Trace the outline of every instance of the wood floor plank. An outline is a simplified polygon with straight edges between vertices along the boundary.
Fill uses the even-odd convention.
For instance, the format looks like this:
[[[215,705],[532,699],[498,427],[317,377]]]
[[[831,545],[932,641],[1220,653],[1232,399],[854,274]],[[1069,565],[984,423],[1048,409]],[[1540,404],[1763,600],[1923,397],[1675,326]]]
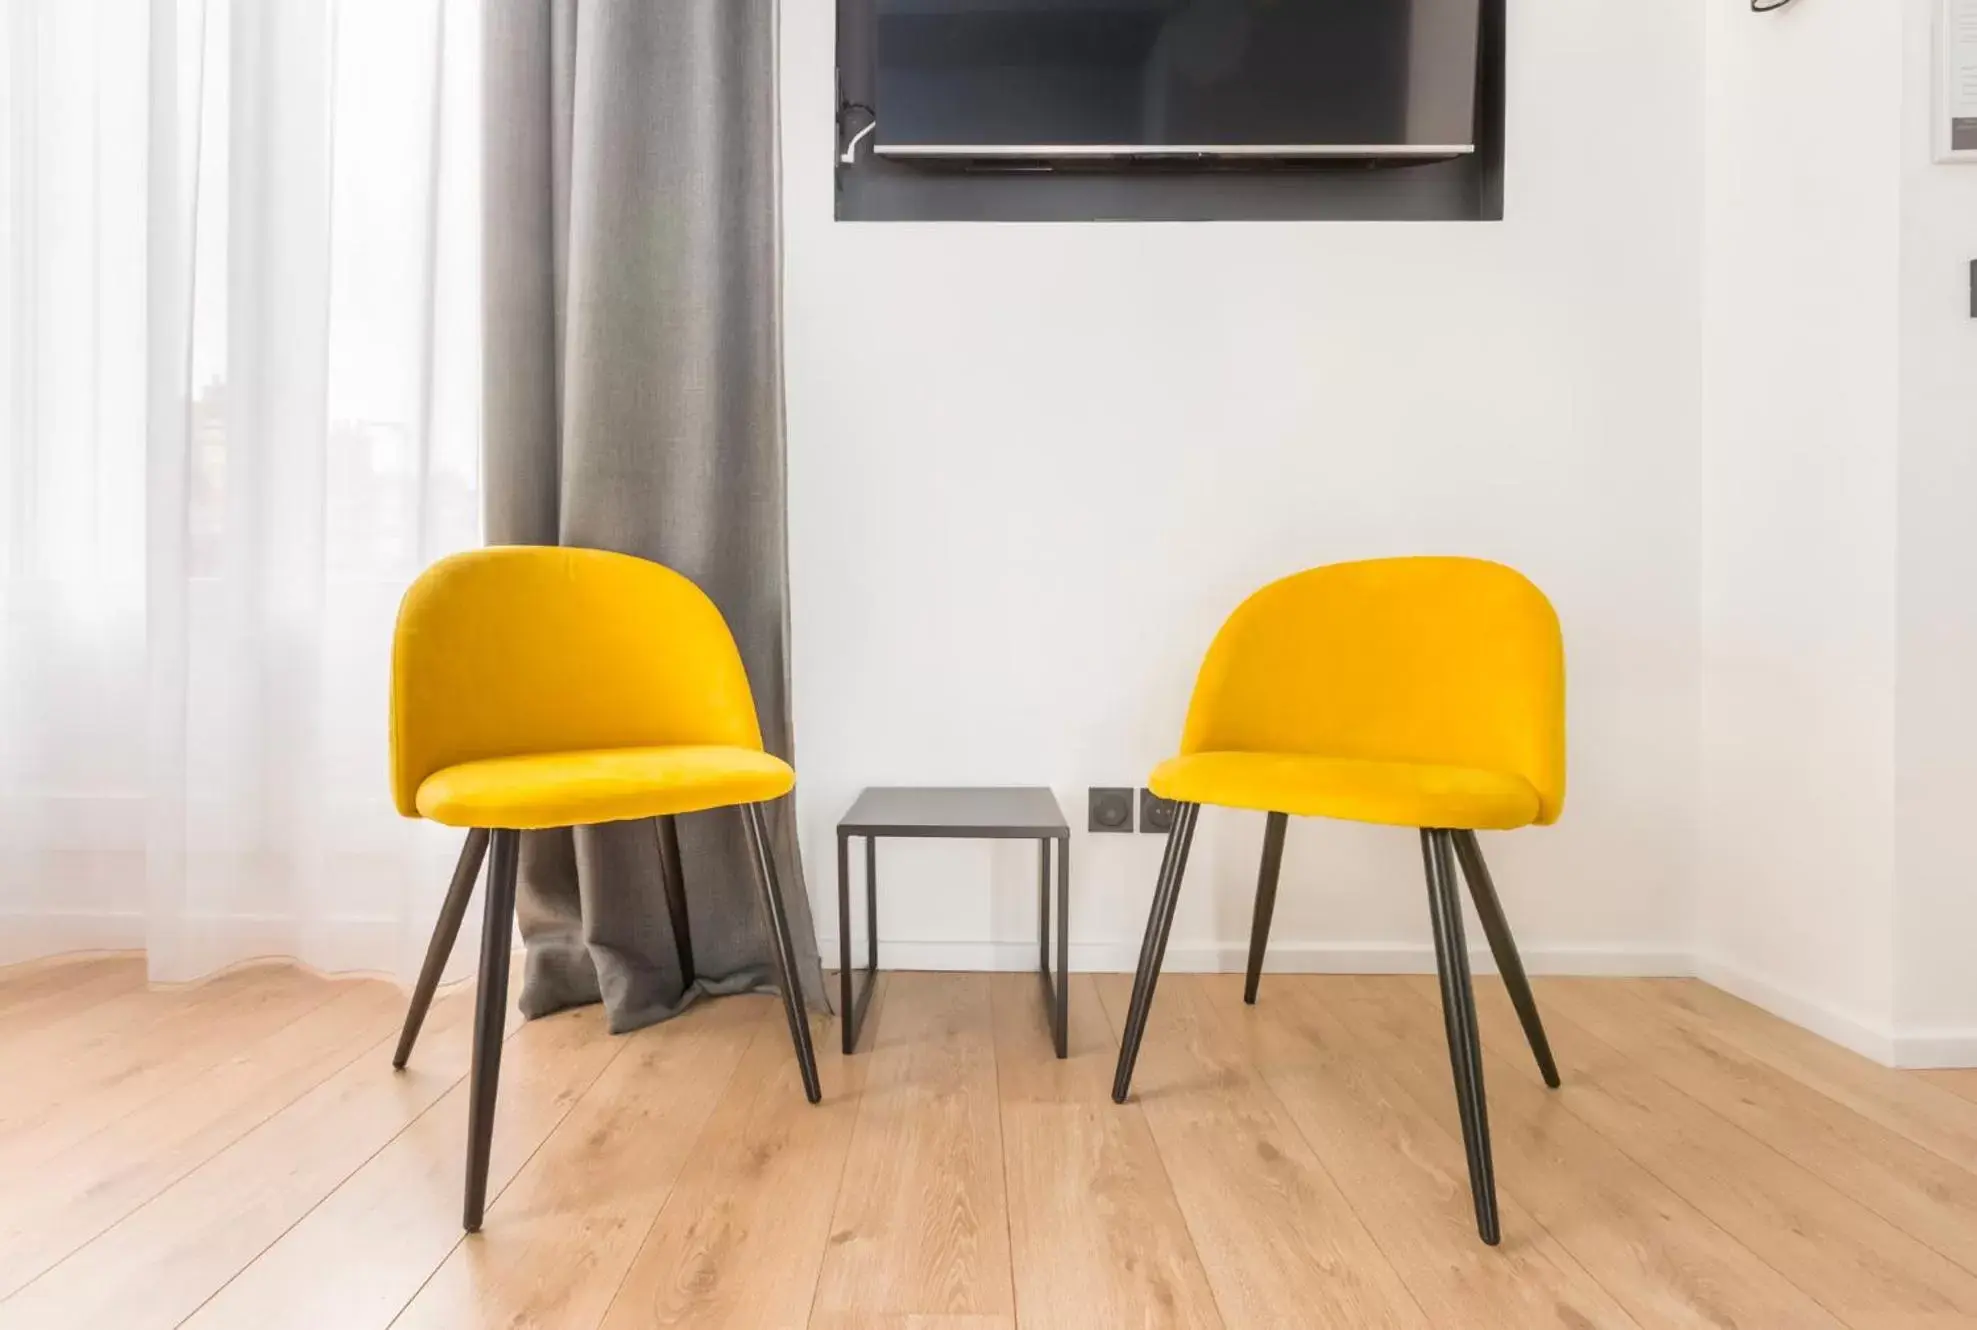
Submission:
[[[337,996],[283,1028],[241,1047],[232,1057],[113,1122],[67,1149],[52,1153],[18,1174],[19,1184],[0,1190],[0,1297],[12,1293],[352,1061],[394,1029],[405,999],[395,986],[376,981],[348,981]]]
[[[989,975],[956,973],[895,973],[885,1012],[874,1025],[859,1111],[845,1171],[857,1183],[840,1194],[815,1299],[816,1310],[893,1314],[1012,1315],[1014,1309]]]
[[[1695,980],[1645,981],[1668,1020],[1703,1022],[1713,1034],[1775,1067],[1794,1080],[1962,1166],[1977,1172],[1977,1106],[1926,1078],[1885,1067],[1709,985]]]
[[[182,1330],[359,1330],[384,1330],[462,1240],[461,1204],[467,1142],[468,1084],[462,1079],[182,1323]],[[603,1008],[591,1005],[528,1022],[505,1041],[488,1178],[488,1195],[495,1198],[626,1045],[605,1035]]]
[[[1485,1048],[1485,1079],[1499,1191],[1516,1199],[1642,1326],[1688,1330],[1839,1330],[1839,1321],[1564,1107],[1555,1093],[1505,1067],[1497,1050]],[[1329,1041],[1351,1043],[1399,1084],[1452,1135],[1460,1130],[1438,998],[1423,987],[1402,979],[1340,976],[1273,982],[1267,997],[1271,1007],[1282,997],[1300,1006],[1300,1016]],[[1478,976],[1479,989],[1499,981]],[[1514,1058],[1524,1050],[1502,1050]]]
[[[1923,1081],[1977,1104],[1977,1070],[1966,1068],[1937,1069],[1920,1072],[1919,1076]]]
[[[809,1318],[870,1056],[842,1057],[836,1020],[812,1021],[823,1099],[812,1106],[802,1092],[782,1013],[778,1008],[763,1020],[603,1320],[609,1330],[680,1326],[704,1330],[763,1327],[799,1330]],[[873,994],[867,1020],[882,1020],[892,977],[887,975]]]
[[[111,955],[40,965],[11,979],[0,993],[0,1057],[4,1057],[9,1044],[26,1033],[48,1034],[57,1024],[104,1001],[146,988],[146,967],[141,956]]]
[[[162,1330],[176,1326],[459,1081],[468,1066],[473,993],[467,989],[444,995],[434,1004],[410,1066],[400,1073],[390,1066],[390,1037],[203,1164],[0,1305],[0,1330],[103,1330]]]
[[[1669,1018],[1637,981],[1607,980],[1551,981],[1546,992],[1563,997],[1577,1022],[1614,1047],[1626,1050],[1647,1068],[1829,1182],[1895,1226],[1977,1273],[1977,1175],[1795,1080],[1696,1022]]]
[[[996,1062],[1018,1318],[1024,1330],[1077,1330],[1118,1326],[1210,1330],[1223,1323],[1151,1133],[1137,1104],[1114,1105],[1110,1085],[1117,1052],[1090,976],[1073,974],[1070,981],[1069,1058],[1057,1060],[1037,979],[1029,974],[999,974],[992,979]]]
[[[1977,1325],[1977,1279],[1807,1170],[1639,1065],[1631,1055],[1613,1048],[1570,1019],[1569,1002],[1557,1001],[1540,980],[1538,995],[1565,1085],[1556,1093],[1562,1104],[1845,1323],[1855,1326],[1943,1327]],[[1480,986],[1476,995],[1484,1038],[1516,1074],[1537,1079],[1529,1058],[1515,1056],[1525,1046],[1522,1030],[1501,986]],[[1417,980],[1422,994],[1432,994],[1432,980]]]
[[[108,1032],[84,1046],[58,1055],[0,1106],[0,1171],[54,1156],[176,1087],[196,1081],[240,1049],[290,1025],[342,991],[330,981],[295,968],[232,971],[182,994],[142,994],[160,1006],[157,1019],[141,1020],[126,1032]]]
[[[674,1020],[627,1036],[623,1051],[489,1208],[482,1233],[461,1242],[395,1321],[392,1330],[446,1330],[482,1326],[536,1326],[588,1330],[598,1325],[747,1048],[754,1038],[786,1039],[778,1001],[758,994],[702,1002]]]
[[[84,1095],[108,1074],[129,1074],[146,1048],[158,1052],[157,1033],[184,1027],[187,1015],[246,998],[266,1001],[271,987],[282,990],[321,984],[314,975],[271,967],[250,967],[223,973],[193,985],[162,987],[127,981],[124,990],[61,1019],[40,1022],[0,1040],[0,1075],[19,1088],[0,1107],[0,1135],[33,1119],[52,1103]]]
[[[1425,1327],[1432,1324],[1276,1098],[1238,1053],[1191,975],[1169,974],[1160,984],[1138,1063],[1133,1094],[1153,1134],[1223,1318],[1230,1327],[1282,1326],[1293,1308],[1299,1325],[1356,1330],[1372,1327]],[[1099,976],[1097,987],[1116,1040],[1130,1000],[1131,976]]]
[[[0,1012],[7,1011],[25,998],[34,998],[69,987],[101,972],[104,967],[136,967],[141,973],[145,963],[142,953],[135,951],[100,951],[68,953],[34,958],[0,966]]]
[[[1240,1054],[1259,1070],[1433,1323],[1499,1330],[1576,1329],[1586,1326],[1632,1326],[1637,1324],[1509,1194],[1499,1192],[1504,1241],[1493,1250],[1478,1238],[1460,1130],[1452,1134],[1345,1036],[1334,1019],[1318,1017],[1324,1002],[1304,1002],[1309,981],[1272,982],[1269,1000],[1251,1008],[1241,1001],[1241,976],[1216,976],[1197,980]]]
[[[826,1103],[803,1100],[778,1003],[762,995],[726,1000],[625,1040],[606,1036],[594,1009],[523,1027],[507,1044],[487,1232],[462,1242],[457,1231],[471,989],[443,995],[406,1074],[388,1066],[402,992],[261,965],[188,988],[150,989],[135,958],[95,956],[0,972],[0,1116],[15,1115],[0,1177],[0,1330],[262,1326],[440,1330],[762,1326],[819,1330],[1065,1330],[1074,1327],[1628,1326],[1649,1330],[1896,1330],[1977,1325],[1977,1276],[1950,1255],[1972,1260],[1977,1074],[1890,1072],[1708,988],[1684,981],[1538,981],[1566,1086],[1545,1091],[1499,982],[1477,981],[1506,1243],[1494,1252],[1477,1242],[1433,979],[1270,976],[1259,1009],[1243,1007],[1234,976],[1164,978],[1130,1105],[1111,1105],[1108,1086],[1130,980],[1075,977],[1070,1059],[1053,1058],[1033,976],[883,976],[862,1054],[840,1058],[832,1021],[816,1023]]]
[[[1013,1318],[1002,1316],[949,1315],[875,1315],[863,1312],[819,1313],[810,1321],[810,1330],[1016,1330],[1017,1323]]]

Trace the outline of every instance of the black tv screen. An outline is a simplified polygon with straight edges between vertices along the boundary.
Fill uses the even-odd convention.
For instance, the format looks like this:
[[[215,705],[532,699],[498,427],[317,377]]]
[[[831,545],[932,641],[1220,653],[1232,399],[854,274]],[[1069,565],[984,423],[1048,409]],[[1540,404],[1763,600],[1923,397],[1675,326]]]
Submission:
[[[1480,0],[875,0],[877,24],[876,151],[895,157],[1017,158],[1190,157],[1199,156],[1437,158],[1473,151]]]

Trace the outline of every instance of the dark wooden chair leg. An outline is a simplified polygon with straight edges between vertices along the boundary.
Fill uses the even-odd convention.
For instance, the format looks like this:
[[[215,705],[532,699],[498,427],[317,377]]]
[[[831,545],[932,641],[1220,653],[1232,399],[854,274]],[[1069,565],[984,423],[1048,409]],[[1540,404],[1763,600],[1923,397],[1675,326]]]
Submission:
[[[1485,1243],[1494,1246],[1501,1240],[1489,1135],[1481,1053],[1453,859],[1450,831],[1423,829],[1421,836],[1446,1030],[1479,1234]]]
[[[796,961],[761,804],[744,805],[743,815],[772,936],[783,1002],[807,1099],[813,1104],[821,1101],[821,1086]]]
[[[468,1151],[463,1226],[470,1233],[481,1230],[505,1023],[520,837],[519,831],[500,829],[492,833],[470,1080]]]
[[[1113,1088],[1114,1101],[1123,1104],[1129,1096],[1131,1081],[1164,955],[1200,805],[1178,802],[1153,900],[1122,1039]]]
[[[1273,916],[1288,819],[1287,814],[1272,812],[1267,815],[1265,836],[1255,900],[1244,991],[1244,1003],[1255,1005],[1260,976]]]
[[[1474,832],[1467,830],[1454,832],[1454,848],[1493,955],[1543,1077],[1549,1087],[1559,1088],[1560,1076],[1542,1024],[1529,981]]]
[[[406,1014],[392,1064],[400,1070],[406,1066],[454,946],[486,853],[489,835],[485,829],[476,828],[468,832],[437,922]]]
[[[690,987],[697,979],[692,946],[691,927],[686,894],[683,864],[675,816],[665,816],[654,819],[664,893],[682,976],[683,987]]]

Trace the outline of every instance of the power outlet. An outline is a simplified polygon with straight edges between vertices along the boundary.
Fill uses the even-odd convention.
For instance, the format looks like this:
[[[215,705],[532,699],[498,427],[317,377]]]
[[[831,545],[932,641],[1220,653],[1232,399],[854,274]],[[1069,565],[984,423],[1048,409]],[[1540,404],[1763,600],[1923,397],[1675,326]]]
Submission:
[[[1174,824],[1177,809],[1174,801],[1158,797],[1149,790],[1140,789],[1139,830],[1143,832],[1165,834],[1171,831]]]
[[[1094,833],[1130,833],[1134,831],[1134,790],[1130,788],[1093,787],[1088,790],[1089,810],[1088,830]]]

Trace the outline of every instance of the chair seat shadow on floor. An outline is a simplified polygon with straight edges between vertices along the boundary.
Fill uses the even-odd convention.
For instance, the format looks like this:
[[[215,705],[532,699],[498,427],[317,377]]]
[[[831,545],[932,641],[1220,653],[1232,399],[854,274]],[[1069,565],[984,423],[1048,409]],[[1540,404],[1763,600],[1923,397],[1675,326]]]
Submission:
[[[721,613],[691,581],[659,565],[617,553],[509,545],[442,559],[414,583],[401,606],[394,639],[391,732],[393,792],[400,813],[469,830],[406,1016],[393,1065],[405,1067],[456,939],[485,857],[488,881],[473,1040],[463,1226],[470,1233],[482,1226],[506,1005],[521,832],[635,819],[655,819],[668,910],[686,983],[695,976],[675,817],[731,807],[741,811],[775,954],[778,981],[805,1093],[812,1104],[821,1098],[816,1060],[764,815],[764,805],[791,792],[796,775],[765,750],[743,662]]]
[[[1556,1089],[1559,1075],[1521,962],[1475,833],[1550,824],[1561,812],[1565,781],[1564,658],[1557,614],[1538,588],[1509,567],[1470,558],[1400,558],[1324,566],[1275,582],[1243,603],[1220,630],[1199,673],[1178,756],[1154,770],[1148,787],[1178,805],[1156,885],[1119,1054],[1112,1097],[1124,1104],[1147,1024],[1199,812],[1204,803],[1267,813],[1244,993],[1254,1005],[1273,914],[1289,816],[1314,816],[1419,828],[1444,1018],[1479,1234],[1491,1246],[1501,1241],[1480,1047],[1457,883],[1457,863],[1546,1083]]]

